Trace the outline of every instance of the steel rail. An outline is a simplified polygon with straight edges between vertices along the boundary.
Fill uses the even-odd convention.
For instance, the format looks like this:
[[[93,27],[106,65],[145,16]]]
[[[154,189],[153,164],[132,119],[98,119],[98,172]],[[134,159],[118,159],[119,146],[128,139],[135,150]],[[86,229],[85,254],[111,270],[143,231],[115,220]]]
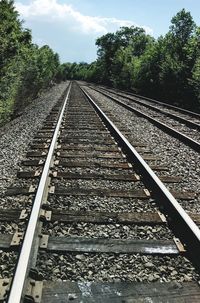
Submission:
[[[99,90],[100,93],[114,101],[125,108],[134,113],[148,120],[155,125],[162,129],[166,132],[183,142],[197,151],[200,152],[200,144],[199,142],[180,132],[171,127],[166,124],[161,122],[158,120],[151,117],[150,115],[146,114],[139,110],[131,106],[124,103],[125,102],[120,101],[114,97],[111,96]],[[97,91],[99,91],[97,89],[93,88],[91,88]]]
[[[22,299],[23,291],[27,274],[27,270],[30,256],[32,248],[32,244],[35,236],[35,230],[37,225],[40,209],[42,203],[42,199],[44,194],[46,181],[49,174],[49,170],[55,147],[64,112],[68,99],[71,88],[71,83],[68,88],[68,92],[63,104],[62,108],[52,140],[49,150],[41,177],[36,194],[34,202],[29,221],[25,235],[17,265],[10,292],[8,300],[8,303],[20,303]]]
[[[159,104],[164,106],[178,111],[184,114],[186,114],[191,115],[191,116],[196,118],[200,118],[200,114],[195,112],[184,109],[167,103],[166,102],[162,102],[151,98],[140,95],[134,93],[123,91],[124,94],[128,94],[128,95],[143,99],[149,101],[153,102],[151,103]]]
[[[128,96],[124,96],[123,94],[116,92],[112,92],[103,88],[103,91],[106,91],[117,95],[118,96],[125,98],[140,105],[147,107],[155,111],[163,114],[169,117],[179,121],[190,127],[196,128],[196,129],[200,130],[200,124],[198,124],[192,121],[187,119],[180,116],[174,115],[176,114],[166,112],[164,109],[161,109],[149,104],[144,103],[142,100],[137,100],[132,97]],[[95,87],[94,89],[99,91],[101,91],[97,89]],[[145,98],[144,100],[146,100]]]
[[[136,164],[139,168],[139,170],[142,175],[144,179],[144,183],[148,184],[154,194],[156,193],[157,202],[161,201],[161,205],[167,209],[170,214],[170,218],[174,219],[174,221],[178,230],[183,237],[186,244],[190,246],[190,253],[192,252],[194,262],[197,261],[198,263],[198,267],[200,267],[200,263],[196,257],[197,257],[200,252],[200,230],[198,227],[182,207],[148,165],[120,131],[95,102],[91,97],[85,90],[86,89],[80,88],[83,92],[104,122],[107,127],[115,137],[121,145],[124,152],[127,156],[130,161]]]
[[[193,117],[200,118],[200,114],[196,113],[192,111],[187,110],[176,106],[174,106],[164,102],[158,101],[154,99],[153,99],[143,96],[131,93],[131,95],[135,96],[136,97],[142,98],[148,101],[154,102],[154,103],[162,105],[172,109],[177,110],[182,113],[190,115]]]

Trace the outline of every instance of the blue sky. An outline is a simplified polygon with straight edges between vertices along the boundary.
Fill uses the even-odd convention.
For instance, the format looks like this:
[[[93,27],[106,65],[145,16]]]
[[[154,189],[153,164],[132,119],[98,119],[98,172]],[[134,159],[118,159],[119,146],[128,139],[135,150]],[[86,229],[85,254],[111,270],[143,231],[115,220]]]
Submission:
[[[56,52],[59,54],[61,62],[93,62],[96,58],[96,51],[95,40],[104,34],[115,31],[121,26],[129,26],[133,25],[142,27],[150,34],[157,38],[159,36],[166,33],[169,28],[171,18],[179,11],[183,8],[191,12],[195,22],[200,26],[200,0],[120,0],[16,0],[15,5],[20,14],[20,18],[24,20],[24,26],[32,30],[33,41],[40,46],[47,44]]]

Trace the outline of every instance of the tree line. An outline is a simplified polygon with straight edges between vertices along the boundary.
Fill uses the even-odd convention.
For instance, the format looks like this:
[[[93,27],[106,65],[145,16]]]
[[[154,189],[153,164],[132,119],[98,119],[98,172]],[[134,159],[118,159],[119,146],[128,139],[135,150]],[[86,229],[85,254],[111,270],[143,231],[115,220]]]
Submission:
[[[83,63],[64,63],[59,68],[59,79],[79,79],[106,85],[126,90],[133,90],[140,94],[160,99],[164,101],[190,109],[200,111],[200,28],[195,23],[190,13],[183,9],[173,17],[167,34],[156,39],[145,33],[144,29],[137,27],[122,27],[114,33],[108,33],[104,35],[96,40],[97,49],[97,60],[91,64]]]
[[[56,79],[60,63],[58,54],[54,53],[52,49],[47,45],[40,47],[33,43],[31,33],[29,29],[23,29],[23,23],[19,20],[19,15],[14,6],[14,1],[10,0],[1,0],[0,3],[0,79],[0,124],[4,123],[14,116],[23,108],[33,100],[41,91],[49,86]]]
[[[89,64],[84,62],[78,63],[68,63],[60,64],[58,55],[47,45],[40,47],[33,43],[31,31],[23,28],[23,22],[19,19],[19,15],[14,6],[14,0],[0,0],[0,7],[0,121],[0,125],[14,117],[42,91],[56,81],[70,79],[83,80],[106,85],[126,90],[132,90],[138,93],[158,99],[193,110],[200,111],[200,28],[195,23],[190,13],[183,9],[172,18],[169,30],[165,36],[161,36],[157,39],[145,33],[144,29],[137,27],[122,27],[114,33],[108,33],[96,39],[97,51],[97,60]]]

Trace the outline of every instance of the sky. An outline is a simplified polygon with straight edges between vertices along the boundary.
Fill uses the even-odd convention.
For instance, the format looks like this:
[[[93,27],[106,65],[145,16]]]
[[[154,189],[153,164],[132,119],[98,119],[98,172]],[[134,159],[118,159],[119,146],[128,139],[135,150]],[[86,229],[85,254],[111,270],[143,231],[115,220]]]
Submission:
[[[169,29],[171,18],[179,11],[183,8],[190,12],[197,25],[200,26],[200,0],[15,0],[15,6],[24,22],[24,28],[29,28],[32,32],[33,42],[40,46],[48,44],[59,55],[61,63],[68,62],[91,62],[96,60],[97,47],[94,45],[97,38],[109,32],[114,32],[122,26],[138,26],[144,28],[146,32],[156,38],[161,35],[164,35]]]

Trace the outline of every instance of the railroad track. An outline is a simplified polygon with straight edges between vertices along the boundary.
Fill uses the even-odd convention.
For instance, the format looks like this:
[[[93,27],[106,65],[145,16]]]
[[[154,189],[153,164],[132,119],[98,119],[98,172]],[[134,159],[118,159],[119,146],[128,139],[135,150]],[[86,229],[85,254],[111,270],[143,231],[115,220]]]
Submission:
[[[151,99],[133,94],[120,93],[110,89],[106,89],[102,87],[90,86],[91,88],[109,98],[113,101],[139,116],[145,118],[158,127],[181,141],[189,146],[199,152],[200,150],[200,137],[199,133],[200,127],[200,115],[196,113],[179,108]]]
[[[200,215],[193,213],[187,214],[176,200],[193,201],[197,193],[176,191],[170,193],[162,182],[171,183],[180,181],[176,176],[162,176],[162,171],[166,170],[149,152],[144,144],[135,140],[132,146],[125,137],[126,129],[120,131],[88,94],[74,83],[67,90],[65,98],[56,105],[35,137],[17,175],[15,186],[9,187],[4,198],[5,206],[0,215],[1,229],[5,231],[0,236],[0,246],[1,252],[11,269],[0,282],[0,302],[18,303],[24,302],[144,302],[148,299],[152,302],[184,302],[198,302],[200,298],[200,290],[197,282],[199,278],[200,231],[195,223],[200,224]],[[161,173],[159,179],[153,172],[150,167]],[[145,158],[150,166],[146,165]],[[141,155],[136,150],[140,151]]]

